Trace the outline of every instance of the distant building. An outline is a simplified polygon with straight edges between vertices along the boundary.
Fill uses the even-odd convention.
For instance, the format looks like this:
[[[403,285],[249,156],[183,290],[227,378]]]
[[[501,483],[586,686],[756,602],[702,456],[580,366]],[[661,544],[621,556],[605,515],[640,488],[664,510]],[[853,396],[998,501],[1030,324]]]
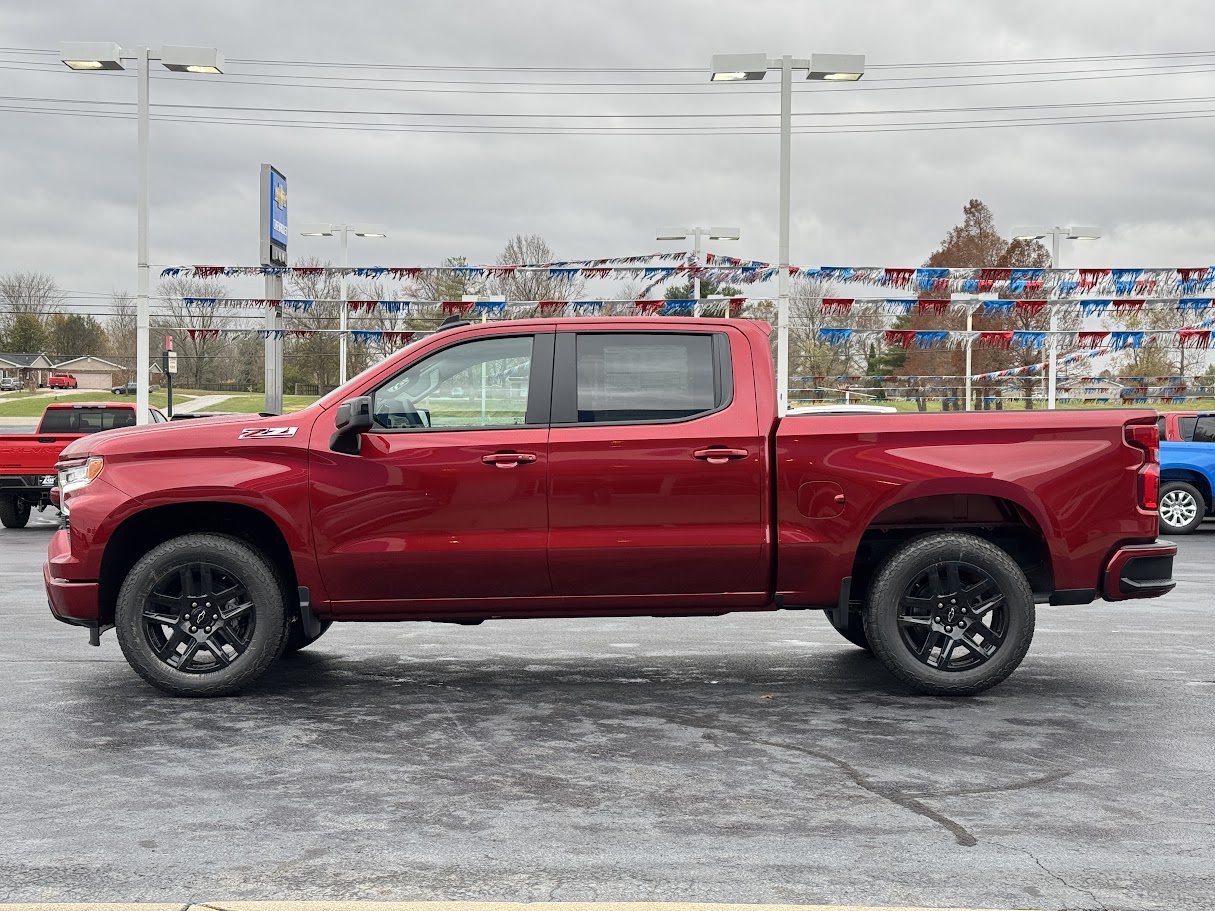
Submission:
[[[81,390],[109,390],[115,385],[124,381],[124,367],[120,364],[94,356],[80,356],[54,364],[54,372],[70,374],[75,377]]]
[[[44,384],[54,368],[51,361],[45,354],[17,353],[0,353],[0,376],[9,376],[17,378],[23,388],[36,387]]]

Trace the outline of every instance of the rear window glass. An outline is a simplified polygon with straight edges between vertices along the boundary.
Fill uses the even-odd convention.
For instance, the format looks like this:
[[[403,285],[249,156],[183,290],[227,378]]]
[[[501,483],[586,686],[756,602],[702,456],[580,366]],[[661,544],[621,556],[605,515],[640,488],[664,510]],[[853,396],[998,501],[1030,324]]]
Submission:
[[[577,341],[577,413],[579,423],[677,420],[712,411],[720,404],[720,390],[715,388],[713,343],[710,334],[605,334],[579,334]]]
[[[58,408],[46,411],[39,426],[39,433],[92,433],[121,427],[136,426],[134,410],[129,408],[115,409],[93,408]]]
[[[1197,422],[1197,417],[1180,417],[1178,423],[1180,439],[1184,441],[1192,441],[1194,434],[1195,426]],[[1160,439],[1164,439],[1163,432]]]
[[[1204,417],[1196,420],[1193,431],[1192,442],[1198,442],[1211,443],[1215,442],[1215,417]]]

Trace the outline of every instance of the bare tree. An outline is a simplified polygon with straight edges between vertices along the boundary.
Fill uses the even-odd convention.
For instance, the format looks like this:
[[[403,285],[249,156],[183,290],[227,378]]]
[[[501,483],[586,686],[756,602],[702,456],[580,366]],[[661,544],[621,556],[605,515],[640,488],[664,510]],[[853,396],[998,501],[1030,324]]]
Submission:
[[[45,323],[47,317],[62,305],[64,296],[53,277],[45,273],[30,271],[15,271],[0,276],[0,320],[6,326],[18,315],[32,315],[41,323]]]
[[[486,281],[479,276],[471,276],[466,274],[447,271],[423,273],[406,285],[404,290],[412,299],[428,301],[459,301],[465,296],[481,296],[487,293]],[[466,256],[446,257],[441,264],[446,267],[462,267],[468,265]]]
[[[134,370],[136,362],[137,317],[135,301],[131,294],[124,290],[115,290],[111,292],[110,305],[111,314],[105,322],[107,342],[106,347],[107,358],[122,365],[128,373],[124,380],[129,381],[130,372]]]
[[[541,271],[517,271],[492,278],[489,284],[491,294],[506,296],[507,301],[528,301],[578,299],[585,291],[585,280],[580,277],[566,279]],[[509,240],[497,258],[497,265],[527,265],[552,263],[555,259],[554,253],[540,234],[522,235],[517,234]]]
[[[218,278],[174,277],[160,281],[157,290],[160,312],[155,321],[158,327],[167,331],[175,329],[186,330],[173,332],[182,362],[179,367],[179,383],[187,388],[206,389],[208,384],[217,380],[221,362],[229,357],[232,347],[229,339],[203,332],[191,337],[189,329],[209,330],[232,327],[235,315],[231,310],[218,306],[186,302],[191,298],[213,299],[221,300],[227,297],[227,288]],[[160,346],[153,340],[152,349],[157,352]]]

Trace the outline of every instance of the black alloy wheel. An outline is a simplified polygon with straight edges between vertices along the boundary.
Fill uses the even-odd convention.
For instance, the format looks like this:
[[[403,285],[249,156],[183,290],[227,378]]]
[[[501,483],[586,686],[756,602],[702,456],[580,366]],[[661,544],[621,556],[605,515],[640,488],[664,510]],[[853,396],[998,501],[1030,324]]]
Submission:
[[[908,583],[899,602],[898,623],[901,640],[916,660],[937,670],[955,672],[972,669],[992,659],[1004,644],[1009,624],[1005,596],[991,575],[979,567],[967,562],[953,560],[937,563],[925,568]]]
[[[866,637],[875,655],[892,674],[922,694],[951,696],[974,695],[1002,682],[1023,661],[1032,641],[1035,619],[1034,593],[1023,571],[1009,554],[991,542],[970,534],[940,531],[913,538],[893,551],[874,576],[862,615]]]
[[[155,584],[145,603],[142,615],[143,633],[158,659],[175,670],[186,673],[207,673],[230,665],[248,649],[256,627],[256,613],[252,599],[244,582],[233,573],[211,563],[191,562],[177,567],[166,574]]]
[[[115,606],[114,625],[125,658],[138,674],[162,691],[179,696],[217,696],[234,694],[259,678],[282,651],[288,628],[284,583],[275,564],[249,542],[220,533],[192,533],[158,544],[137,561],[122,583]]]

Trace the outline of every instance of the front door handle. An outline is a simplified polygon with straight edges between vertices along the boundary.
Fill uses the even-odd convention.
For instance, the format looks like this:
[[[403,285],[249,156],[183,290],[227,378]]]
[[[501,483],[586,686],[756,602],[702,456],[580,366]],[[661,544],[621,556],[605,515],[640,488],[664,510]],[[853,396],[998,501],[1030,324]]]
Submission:
[[[519,452],[500,452],[482,456],[482,462],[488,465],[493,465],[500,468],[509,468],[521,464],[532,463],[537,460],[536,454]]]
[[[749,453],[747,449],[723,448],[713,448],[701,449],[693,452],[693,457],[704,460],[712,464],[723,464],[728,461],[747,457]]]

